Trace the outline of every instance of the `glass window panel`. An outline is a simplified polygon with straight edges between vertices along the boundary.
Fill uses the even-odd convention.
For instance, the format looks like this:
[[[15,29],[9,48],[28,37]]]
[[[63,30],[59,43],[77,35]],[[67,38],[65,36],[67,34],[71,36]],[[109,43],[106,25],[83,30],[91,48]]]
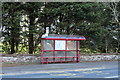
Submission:
[[[76,41],[67,41],[67,50],[76,50]]]
[[[53,51],[48,51],[50,52],[44,52],[44,57],[53,57]]]
[[[55,53],[55,57],[65,57],[65,51],[56,51]],[[59,60],[64,61],[65,61],[65,58],[55,58],[55,61],[61,61]]]
[[[66,61],[72,61],[72,58],[66,58]]]
[[[54,50],[54,40],[44,40],[44,50]]]
[[[65,51],[56,51],[55,54],[56,57],[64,57],[65,55]]]
[[[76,56],[76,51],[67,51],[67,56]]]
[[[53,58],[48,58],[48,61],[53,61]]]
[[[55,40],[55,50],[65,50],[65,40]]]
[[[65,58],[55,58],[55,61],[59,61],[60,63],[60,59],[62,61],[65,61]]]

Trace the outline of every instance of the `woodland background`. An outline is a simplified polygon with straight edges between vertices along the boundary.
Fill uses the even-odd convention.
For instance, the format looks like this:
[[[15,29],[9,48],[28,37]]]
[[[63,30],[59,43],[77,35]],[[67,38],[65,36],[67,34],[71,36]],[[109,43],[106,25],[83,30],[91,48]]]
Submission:
[[[2,53],[11,54],[15,54],[13,53],[20,54],[40,54],[41,50],[40,48],[41,46],[40,38],[45,32],[46,27],[49,27],[50,34],[60,34],[81,35],[85,36],[87,40],[85,41],[81,41],[80,44],[81,55],[83,53],[95,54],[96,53],[119,53],[120,51],[120,2],[4,2],[0,5],[2,5],[2,20],[1,29],[0,27],[1,33],[0,38],[2,42],[0,45],[1,49],[0,50]]]

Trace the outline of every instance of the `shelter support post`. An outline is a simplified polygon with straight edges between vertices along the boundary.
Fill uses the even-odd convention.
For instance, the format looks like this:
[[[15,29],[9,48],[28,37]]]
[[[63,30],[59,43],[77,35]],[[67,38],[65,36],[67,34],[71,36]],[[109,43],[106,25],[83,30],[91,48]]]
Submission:
[[[77,55],[76,61],[79,62],[80,62],[80,58],[79,51],[79,45],[77,40],[76,42],[76,57]]]
[[[43,65],[44,57],[44,43],[42,39],[41,41],[41,45],[42,43],[41,50],[42,50],[41,55],[41,62]]]

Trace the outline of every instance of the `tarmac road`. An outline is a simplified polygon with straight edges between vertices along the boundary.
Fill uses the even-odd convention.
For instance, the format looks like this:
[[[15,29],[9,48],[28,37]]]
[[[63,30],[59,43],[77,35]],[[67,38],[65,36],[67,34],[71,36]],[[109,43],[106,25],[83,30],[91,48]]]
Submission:
[[[2,78],[118,78],[118,61],[107,61],[103,62],[92,62],[76,63],[70,63],[54,64],[46,64],[34,65],[30,65],[14,67],[4,67],[2,70],[2,74],[3,72],[2,76],[1,74]]]

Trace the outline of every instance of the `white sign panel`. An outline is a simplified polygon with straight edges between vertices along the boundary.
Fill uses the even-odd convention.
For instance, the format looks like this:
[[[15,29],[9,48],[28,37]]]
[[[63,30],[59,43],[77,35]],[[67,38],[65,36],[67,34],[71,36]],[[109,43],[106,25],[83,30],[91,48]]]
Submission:
[[[63,40],[55,40],[55,50],[65,50],[65,41]]]

